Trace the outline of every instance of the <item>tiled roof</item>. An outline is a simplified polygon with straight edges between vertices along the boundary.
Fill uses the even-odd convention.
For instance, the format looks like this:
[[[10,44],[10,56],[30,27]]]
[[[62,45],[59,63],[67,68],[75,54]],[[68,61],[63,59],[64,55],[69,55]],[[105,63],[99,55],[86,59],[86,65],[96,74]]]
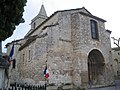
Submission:
[[[29,43],[31,43],[37,39],[37,38],[41,38],[47,36],[49,34],[46,33],[41,35],[40,36],[36,35],[28,37],[27,38],[27,39],[23,45],[21,45],[21,48],[20,46],[19,51],[21,51],[21,50],[29,45],[31,44]]]
[[[29,45],[31,43],[36,40],[37,36],[37,35],[33,36],[30,36],[25,42],[19,49],[20,52],[24,47],[25,47]]]

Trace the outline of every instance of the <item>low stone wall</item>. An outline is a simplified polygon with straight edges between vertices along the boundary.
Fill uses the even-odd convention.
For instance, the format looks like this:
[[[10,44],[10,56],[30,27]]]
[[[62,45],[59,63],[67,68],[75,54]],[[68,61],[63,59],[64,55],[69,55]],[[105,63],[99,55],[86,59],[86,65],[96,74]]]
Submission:
[[[120,90],[116,88],[118,87],[114,86],[107,86],[109,87],[105,87],[93,88],[88,88],[88,90]]]
[[[73,90],[73,85],[64,85],[63,88],[65,90]],[[47,86],[47,90],[57,90],[59,86]]]

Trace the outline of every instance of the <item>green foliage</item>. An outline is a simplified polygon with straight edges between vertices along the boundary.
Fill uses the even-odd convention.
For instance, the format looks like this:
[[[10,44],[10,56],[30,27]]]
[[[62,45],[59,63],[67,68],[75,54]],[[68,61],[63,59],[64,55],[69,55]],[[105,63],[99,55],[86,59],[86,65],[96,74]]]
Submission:
[[[76,87],[75,90],[85,90],[85,88]]]
[[[24,19],[22,18],[24,10],[24,6],[26,5],[27,0],[0,0],[0,41],[3,40],[4,40],[12,35],[14,30],[15,30],[15,26],[20,24],[21,23],[25,22],[24,21]]]
[[[55,86],[55,84],[54,83],[50,83],[49,86]]]
[[[120,51],[120,47],[114,47],[116,48],[112,48],[112,50],[119,51]]]
[[[61,85],[56,89],[59,90],[63,90],[63,85]]]

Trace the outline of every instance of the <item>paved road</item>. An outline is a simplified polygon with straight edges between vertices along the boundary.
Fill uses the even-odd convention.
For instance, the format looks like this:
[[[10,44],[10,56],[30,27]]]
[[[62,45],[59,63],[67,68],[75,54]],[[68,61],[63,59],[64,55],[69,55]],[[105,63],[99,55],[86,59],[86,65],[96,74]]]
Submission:
[[[115,80],[116,87],[117,89],[115,90],[120,90],[120,80]]]
[[[93,88],[87,90],[120,90],[120,80],[115,80],[115,84],[116,85],[107,87],[101,88]]]

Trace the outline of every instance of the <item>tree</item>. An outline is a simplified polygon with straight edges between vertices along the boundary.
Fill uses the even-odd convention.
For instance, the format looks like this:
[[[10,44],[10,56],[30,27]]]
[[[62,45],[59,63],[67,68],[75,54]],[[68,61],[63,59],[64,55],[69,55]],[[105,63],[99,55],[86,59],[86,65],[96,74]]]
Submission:
[[[21,24],[19,23],[23,23],[24,21],[24,19],[22,18],[24,10],[24,6],[26,5],[27,0],[0,0],[0,67],[8,67],[7,61],[5,61],[2,57],[2,41],[11,36],[12,35],[14,30],[15,30],[15,26]]]
[[[22,18],[24,10],[24,6],[26,6],[26,4],[27,0],[0,0],[0,41],[2,41],[11,36],[12,35],[14,30],[15,30],[15,26],[20,24],[21,23],[25,22],[24,21],[24,19]]]
[[[15,26],[21,24],[19,23],[23,23],[24,21],[24,19],[22,18],[24,10],[24,6],[26,5],[27,0],[0,0],[0,68],[4,69],[4,72],[6,68],[7,69],[9,66],[8,62],[2,57],[2,41],[11,36],[12,35],[14,30],[15,30]],[[2,83],[4,83],[4,79],[2,77],[1,81],[2,79]],[[1,88],[5,87],[1,84],[0,87]],[[4,73],[0,74],[3,75],[4,75],[5,71]]]
[[[116,39],[114,37],[110,37],[113,39],[113,43],[116,45],[118,46],[116,47],[120,47],[120,38]]]

